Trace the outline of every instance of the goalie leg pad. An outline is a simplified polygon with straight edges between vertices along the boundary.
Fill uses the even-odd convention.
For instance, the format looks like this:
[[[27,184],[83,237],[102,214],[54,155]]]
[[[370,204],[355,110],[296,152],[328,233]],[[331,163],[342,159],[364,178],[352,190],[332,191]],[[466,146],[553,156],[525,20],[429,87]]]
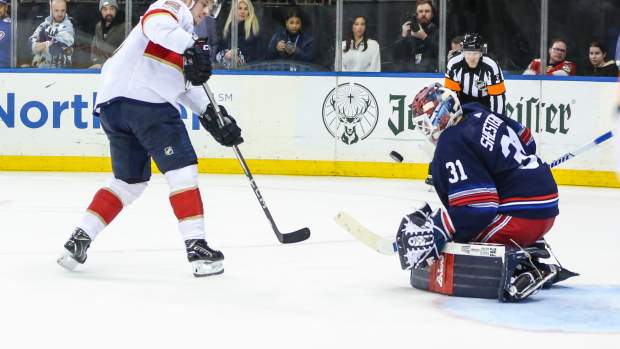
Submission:
[[[570,273],[569,277],[578,275],[556,266],[544,264],[538,261],[530,249],[526,250],[495,244],[472,243],[464,244],[449,242],[445,247],[437,261],[432,265],[425,268],[411,268],[411,285],[415,288],[452,296],[497,299],[502,302],[516,302],[526,299],[548,284],[558,282],[560,273],[564,270],[564,274]]]

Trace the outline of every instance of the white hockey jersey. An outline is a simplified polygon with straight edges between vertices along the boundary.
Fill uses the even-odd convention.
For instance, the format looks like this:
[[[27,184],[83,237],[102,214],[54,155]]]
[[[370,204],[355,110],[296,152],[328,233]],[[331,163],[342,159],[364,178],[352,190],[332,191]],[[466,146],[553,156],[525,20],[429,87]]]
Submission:
[[[184,60],[182,55],[194,42],[193,34],[194,26],[192,14],[186,4],[178,0],[159,0],[152,4],[141,18],[140,21],[113,55],[103,66],[101,74],[101,83],[97,97],[96,114],[102,105],[115,99],[123,97],[151,103],[163,103],[167,102],[179,109],[177,99],[186,99],[186,85],[183,73]],[[194,90],[194,95],[199,96],[201,100],[198,104],[202,104],[205,97],[198,94]]]

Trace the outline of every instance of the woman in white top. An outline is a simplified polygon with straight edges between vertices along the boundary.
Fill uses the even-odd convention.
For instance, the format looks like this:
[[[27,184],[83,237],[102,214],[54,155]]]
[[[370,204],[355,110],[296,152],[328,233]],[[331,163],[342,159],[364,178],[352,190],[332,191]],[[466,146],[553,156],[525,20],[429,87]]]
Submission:
[[[342,71],[348,71],[378,72],[381,70],[380,55],[380,48],[377,41],[367,38],[366,29],[367,19],[363,16],[355,16],[352,21],[351,30],[348,34],[346,39],[342,44],[343,53],[342,58]]]

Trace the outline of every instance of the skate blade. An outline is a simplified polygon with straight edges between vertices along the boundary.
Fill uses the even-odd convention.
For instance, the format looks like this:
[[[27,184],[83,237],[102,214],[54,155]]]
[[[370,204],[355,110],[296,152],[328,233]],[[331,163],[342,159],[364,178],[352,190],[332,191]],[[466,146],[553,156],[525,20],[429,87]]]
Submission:
[[[224,270],[223,262],[221,261],[212,262],[202,261],[195,261],[191,262],[193,273],[195,277],[203,277],[212,275],[223,274]]]
[[[521,292],[516,294],[516,298],[520,300],[522,300],[528,297],[533,294],[537,293],[541,288],[542,290],[543,285],[554,277],[558,273],[556,272],[552,272],[552,273],[530,285],[530,286],[526,288]]]
[[[57,259],[57,263],[68,270],[73,271],[80,263],[73,258],[69,252],[65,251],[65,252],[61,257]]]

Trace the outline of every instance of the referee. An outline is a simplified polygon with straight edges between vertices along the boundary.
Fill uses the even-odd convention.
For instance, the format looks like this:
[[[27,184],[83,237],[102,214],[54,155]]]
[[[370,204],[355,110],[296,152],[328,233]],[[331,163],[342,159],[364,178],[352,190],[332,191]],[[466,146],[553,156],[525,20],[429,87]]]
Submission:
[[[486,106],[495,114],[505,114],[505,107],[506,103],[504,79],[502,72],[498,64],[491,58],[485,55],[487,46],[482,36],[477,33],[469,33],[464,36],[462,43],[462,52],[448,61],[445,79],[444,86],[456,92],[461,103],[478,102]]]

